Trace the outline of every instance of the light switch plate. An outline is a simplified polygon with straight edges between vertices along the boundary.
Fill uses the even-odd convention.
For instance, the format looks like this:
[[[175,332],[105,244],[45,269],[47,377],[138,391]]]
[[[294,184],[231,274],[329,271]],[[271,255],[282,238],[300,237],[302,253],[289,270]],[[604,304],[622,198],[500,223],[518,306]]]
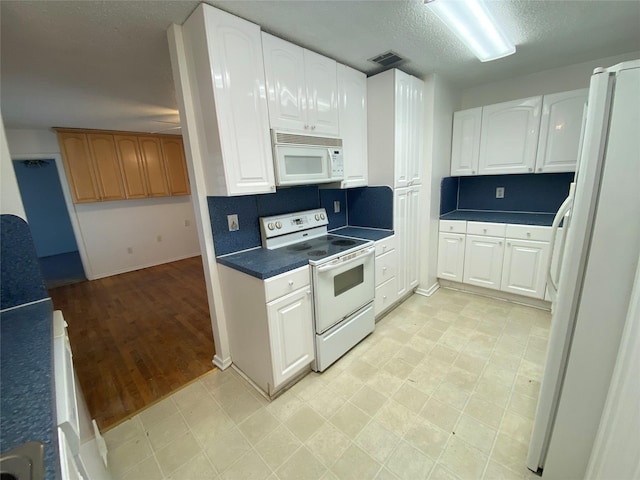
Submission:
[[[496,198],[504,198],[504,195],[505,191],[504,187],[497,187],[496,190]]]
[[[229,232],[230,231],[235,231],[239,230],[238,214],[233,214],[231,215],[227,215]]]

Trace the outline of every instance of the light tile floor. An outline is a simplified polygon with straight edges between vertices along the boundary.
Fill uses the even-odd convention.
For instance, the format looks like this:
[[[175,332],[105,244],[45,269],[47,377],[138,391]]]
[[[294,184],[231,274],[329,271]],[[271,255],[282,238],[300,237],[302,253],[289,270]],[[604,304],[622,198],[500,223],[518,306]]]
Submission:
[[[537,478],[524,467],[540,381],[550,323],[549,312],[442,288],[430,298],[414,295],[379,322],[374,333],[322,374],[311,373],[273,402],[268,402],[232,369],[213,372],[105,433],[113,478],[134,480],[275,479],[517,479]]]

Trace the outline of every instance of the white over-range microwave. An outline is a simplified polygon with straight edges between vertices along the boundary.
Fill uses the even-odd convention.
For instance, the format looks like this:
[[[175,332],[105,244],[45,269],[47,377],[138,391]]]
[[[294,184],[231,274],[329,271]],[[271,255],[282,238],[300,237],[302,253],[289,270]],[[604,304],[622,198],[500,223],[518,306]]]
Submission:
[[[342,147],[342,139],[337,138],[301,135],[272,130],[272,139],[274,158],[276,182],[277,186],[291,186],[334,182],[344,180],[344,167]]]

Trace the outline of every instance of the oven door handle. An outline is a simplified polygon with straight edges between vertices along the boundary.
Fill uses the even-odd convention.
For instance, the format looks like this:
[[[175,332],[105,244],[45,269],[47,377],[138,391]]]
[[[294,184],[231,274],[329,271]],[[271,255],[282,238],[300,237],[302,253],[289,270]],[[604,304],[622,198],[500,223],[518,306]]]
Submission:
[[[348,260],[344,261],[340,261],[336,263],[331,262],[327,265],[318,267],[317,270],[319,272],[324,272],[339,268],[344,266],[350,263],[355,262],[360,260],[366,256],[373,255],[375,248],[371,247],[365,250],[352,258]]]

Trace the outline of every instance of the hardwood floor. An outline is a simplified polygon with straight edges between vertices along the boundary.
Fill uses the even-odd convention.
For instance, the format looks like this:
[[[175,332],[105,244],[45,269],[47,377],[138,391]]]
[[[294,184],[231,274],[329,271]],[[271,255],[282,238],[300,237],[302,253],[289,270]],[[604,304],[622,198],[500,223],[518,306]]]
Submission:
[[[213,369],[214,346],[202,262],[199,256],[133,272],[61,287],[50,290],[54,308],[62,310],[67,322],[75,368],[91,414],[103,431]]]

